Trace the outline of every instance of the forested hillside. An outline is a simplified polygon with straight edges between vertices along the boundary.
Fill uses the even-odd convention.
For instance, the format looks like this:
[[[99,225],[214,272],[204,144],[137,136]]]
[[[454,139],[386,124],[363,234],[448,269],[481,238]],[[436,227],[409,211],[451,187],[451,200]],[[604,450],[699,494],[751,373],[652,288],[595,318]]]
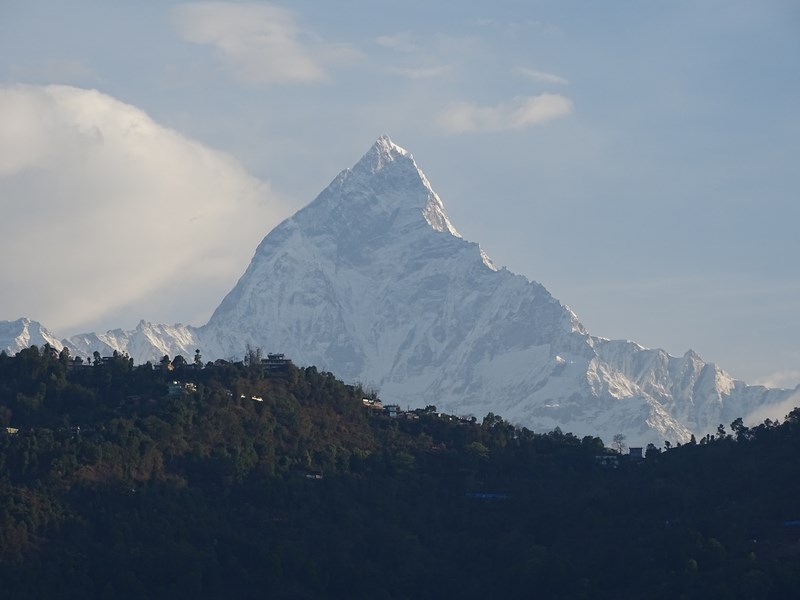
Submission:
[[[375,395],[311,368],[263,364],[257,351],[240,363],[202,363],[201,356],[136,366],[124,355],[83,364],[48,348],[31,347],[12,357],[0,353],[0,585],[8,598],[621,598],[800,598],[800,410],[789,414],[783,424],[769,422],[748,429],[738,420],[701,441],[660,452],[652,447],[643,461],[612,453],[599,438],[517,428],[495,415],[470,420],[439,414],[434,407],[392,417],[361,400]]]

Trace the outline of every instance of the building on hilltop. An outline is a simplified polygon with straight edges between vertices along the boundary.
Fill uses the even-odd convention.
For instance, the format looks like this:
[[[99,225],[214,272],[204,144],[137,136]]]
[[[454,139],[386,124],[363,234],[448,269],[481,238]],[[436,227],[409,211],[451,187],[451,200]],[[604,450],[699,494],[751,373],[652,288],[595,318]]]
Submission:
[[[180,381],[173,381],[168,384],[168,390],[167,395],[170,397],[179,397],[186,393],[192,393],[197,391],[196,384],[189,382],[185,383]]]
[[[268,375],[280,376],[288,374],[289,366],[292,364],[290,359],[286,358],[283,353],[268,353],[267,358],[261,360],[261,364]]]
[[[391,418],[396,418],[402,413],[400,406],[395,404],[385,405],[384,410],[385,414]]]

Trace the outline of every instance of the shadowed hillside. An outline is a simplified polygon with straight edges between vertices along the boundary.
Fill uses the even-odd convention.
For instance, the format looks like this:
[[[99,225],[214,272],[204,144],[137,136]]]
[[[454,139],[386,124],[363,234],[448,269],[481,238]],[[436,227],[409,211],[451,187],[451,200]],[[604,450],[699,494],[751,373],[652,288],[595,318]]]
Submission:
[[[381,407],[378,393],[343,384],[332,376],[251,350],[243,362],[203,364],[201,356],[136,366],[121,354],[86,365],[48,348],[31,347],[12,357],[0,353],[0,575],[5,595],[15,598],[500,598],[701,598],[795,598],[800,591],[800,451],[800,411],[792,412],[783,424],[768,422],[749,430],[738,420],[701,440],[661,452],[652,446],[641,461],[605,448],[602,440],[555,431],[544,435],[513,426],[494,414],[473,420],[439,413],[435,406],[404,413],[400,407]]]

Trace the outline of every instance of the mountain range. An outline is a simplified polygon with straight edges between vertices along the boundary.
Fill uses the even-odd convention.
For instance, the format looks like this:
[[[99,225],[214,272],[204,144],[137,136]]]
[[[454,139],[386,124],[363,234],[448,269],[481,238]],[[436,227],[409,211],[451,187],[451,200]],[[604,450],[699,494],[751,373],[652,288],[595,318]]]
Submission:
[[[271,231],[260,243],[247,269],[204,326],[156,325],[142,320],[134,330],[82,334],[60,341],[35,320],[0,321],[0,348],[13,353],[29,345],[46,343],[80,356],[124,352],[140,363],[180,354],[190,358],[199,349],[204,360],[241,358],[247,346],[284,354],[298,364],[316,366],[346,380],[378,389],[384,402],[414,407],[433,405],[449,413],[481,417],[489,411],[538,431],[559,427],[580,436],[598,435],[608,442],[619,432],[632,444],[683,442],[768,407],[789,405],[800,390],[778,390],[744,384],[690,350],[680,358],[624,340],[610,340],[590,335],[573,312],[538,283],[495,266],[478,244],[464,240],[448,218],[442,202],[410,154],[383,135],[353,168],[343,171],[315,200]]]

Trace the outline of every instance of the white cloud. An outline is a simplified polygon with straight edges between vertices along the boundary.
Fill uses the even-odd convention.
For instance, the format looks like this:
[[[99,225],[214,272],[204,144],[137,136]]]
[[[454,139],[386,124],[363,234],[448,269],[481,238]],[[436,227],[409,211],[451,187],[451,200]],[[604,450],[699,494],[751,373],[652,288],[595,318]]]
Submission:
[[[790,412],[800,405],[800,392],[791,395],[791,396],[784,401],[777,404],[764,406],[758,408],[750,414],[743,418],[743,422],[748,426],[755,426],[762,423],[767,419],[774,421],[783,421]]]
[[[267,184],[248,175],[231,157],[210,149],[154,122],[144,112],[96,91],[64,86],[18,86],[0,87],[0,255],[0,319],[28,316],[61,334],[111,325],[110,319],[129,319],[129,323],[114,322],[114,326],[128,326],[140,318],[156,321],[188,321],[206,318],[244,269],[259,240],[285,212]]]
[[[427,80],[448,77],[465,71],[465,65],[473,63],[476,55],[485,55],[486,51],[481,41],[473,36],[457,36],[438,33],[424,36],[409,32],[399,32],[380,36],[374,39],[380,68],[389,74],[396,75],[412,80]]]
[[[516,71],[524,76],[542,83],[565,85],[569,83],[568,80],[560,76],[542,71],[532,69],[523,67],[519,67]]]
[[[237,79],[248,84],[318,83],[328,79],[327,65],[348,62],[360,54],[348,44],[336,44],[323,41],[313,32],[300,26],[292,11],[265,3],[244,4],[221,2],[199,2],[180,5],[173,10],[173,19],[181,38],[194,43],[212,45],[219,51]]]
[[[496,106],[479,106],[466,102],[450,104],[439,117],[439,126],[451,133],[460,133],[490,131],[502,131],[520,129],[543,123],[569,115],[572,111],[574,105],[570,99],[558,94],[545,93],[535,96],[518,98],[513,102],[500,104]]]
[[[800,384],[800,370],[793,369],[775,372],[768,375],[768,376],[757,379],[754,383],[758,385],[762,385],[769,388],[779,388],[788,389],[793,388]]]

